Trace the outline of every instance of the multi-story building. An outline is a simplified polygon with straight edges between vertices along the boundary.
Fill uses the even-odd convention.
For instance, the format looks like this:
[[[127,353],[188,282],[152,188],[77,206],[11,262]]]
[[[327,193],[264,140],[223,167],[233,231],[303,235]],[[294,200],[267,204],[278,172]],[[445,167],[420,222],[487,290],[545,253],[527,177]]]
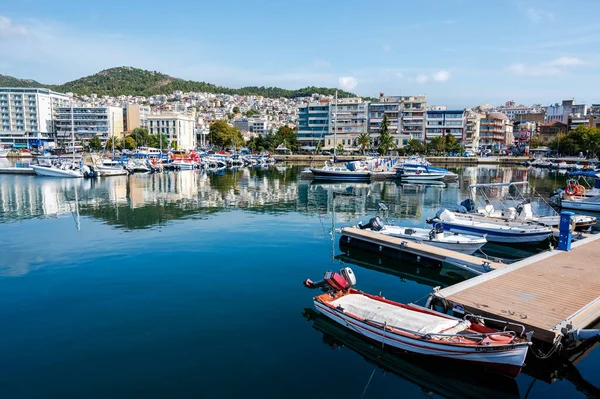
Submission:
[[[377,135],[381,133],[381,125],[384,115],[387,117],[388,127],[389,133],[393,135],[397,134],[400,126],[400,111],[401,97],[397,96],[384,96],[382,92],[378,102],[373,102],[369,104],[369,113],[368,132],[373,135]]]
[[[257,117],[237,119],[233,121],[233,126],[238,128],[242,132],[254,133],[256,135],[265,135],[268,131],[268,123],[266,118],[261,117]]]
[[[333,104],[329,109],[329,133],[325,138],[325,143],[324,148],[331,148],[341,146],[346,150],[357,150],[357,145],[356,140],[359,135],[368,131],[369,104],[360,98],[345,98],[337,100],[337,104]],[[332,134],[335,130],[335,136]]]
[[[470,151],[477,152],[479,148],[480,142],[480,124],[482,116],[481,114],[469,108],[465,109],[465,134],[464,145],[465,149]]]
[[[298,141],[303,145],[315,146],[318,142],[322,142],[324,138],[329,132],[328,130],[330,125],[329,121],[330,111],[330,107],[329,100],[321,100],[300,105],[298,109],[298,133],[297,131]]]
[[[70,99],[67,95],[46,89],[32,88],[0,88],[0,143],[23,147],[40,146],[55,139],[55,126],[54,122],[58,108],[69,104]]]
[[[65,140],[71,137],[72,129],[76,138],[81,141],[87,141],[97,135],[103,143],[112,137],[122,138],[124,130],[123,121],[123,110],[119,107],[96,107],[79,106],[75,107],[59,107],[56,122],[56,137],[60,140]]]
[[[126,103],[123,108],[124,118],[124,131],[132,131],[137,128],[148,128],[148,117],[151,112],[151,106],[130,103]]]
[[[400,134],[409,135],[415,139],[423,141],[425,137],[425,114],[427,106],[427,100],[426,96],[401,96],[400,113]]]
[[[171,145],[175,144],[178,149],[192,149],[196,147],[196,127],[195,118],[189,114],[170,112],[164,112],[159,114],[153,114],[148,116],[149,133],[153,135],[164,134]]]
[[[545,122],[549,122],[558,121],[564,124],[569,125],[569,117],[572,115],[587,115],[587,104],[574,104],[574,100],[563,100],[560,105],[557,103],[553,105],[548,106],[546,110],[546,118]]]
[[[540,141],[545,144],[550,143],[556,139],[559,135],[564,134],[568,131],[568,125],[565,124],[559,121],[555,120],[555,121],[545,123],[540,126]]]
[[[511,125],[510,134],[512,137],[512,125],[505,114],[497,112],[490,112],[480,121],[480,145],[490,149],[494,149],[495,150],[503,148],[506,144],[508,125]]]
[[[459,143],[463,143],[465,139],[465,114],[464,110],[446,110],[445,107],[431,107],[433,108],[426,111],[426,125],[425,140],[428,141],[435,137],[442,137],[449,134],[454,136]]]

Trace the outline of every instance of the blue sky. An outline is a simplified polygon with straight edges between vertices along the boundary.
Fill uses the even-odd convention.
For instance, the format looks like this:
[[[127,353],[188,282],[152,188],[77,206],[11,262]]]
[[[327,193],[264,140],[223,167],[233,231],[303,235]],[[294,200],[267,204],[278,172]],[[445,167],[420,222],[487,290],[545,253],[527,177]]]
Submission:
[[[599,0],[580,0],[576,2],[525,0],[480,1],[460,0],[386,1],[276,1],[268,0],[213,2],[187,0],[134,2],[107,0],[101,2],[30,0],[4,0],[0,6],[0,73],[47,83],[62,83],[112,67],[126,65],[164,72],[176,77],[204,81],[231,87],[258,85],[298,88],[310,85],[344,88],[365,96],[376,96],[380,91],[390,95],[427,94],[431,105],[444,104],[454,108],[484,103],[500,104],[506,101],[547,104],[573,98],[578,102],[600,103],[600,25],[596,21],[600,8]]]

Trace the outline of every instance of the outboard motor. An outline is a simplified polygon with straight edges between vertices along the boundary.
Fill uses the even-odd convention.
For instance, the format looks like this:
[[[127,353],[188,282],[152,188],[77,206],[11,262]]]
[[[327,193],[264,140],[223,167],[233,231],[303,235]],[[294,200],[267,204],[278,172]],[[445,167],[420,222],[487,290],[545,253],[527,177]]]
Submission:
[[[471,199],[470,198],[463,201],[459,204],[459,212],[461,213],[470,213],[474,211],[476,207],[476,206],[475,202]],[[464,208],[464,212],[463,211]]]
[[[429,233],[429,237],[430,239],[434,239],[443,237],[444,230],[443,227],[442,223],[434,223],[432,228],[430,232]]]
[[[311,289],[320,288],[324,291],[334,290],[335,291],[343,291],[352,287],[356,284],[356,278],[351,268],[346,267],[337,272],[327,271],[322,281],[313,282],[312,280],[306,279],[303,283],[304,286]]]
[[[374,231],[381,231],[385,225],[379,216],[370,219],[368,223],[364,225],[360,222],[359,221],[358,227],[361,229],[370,229]]]

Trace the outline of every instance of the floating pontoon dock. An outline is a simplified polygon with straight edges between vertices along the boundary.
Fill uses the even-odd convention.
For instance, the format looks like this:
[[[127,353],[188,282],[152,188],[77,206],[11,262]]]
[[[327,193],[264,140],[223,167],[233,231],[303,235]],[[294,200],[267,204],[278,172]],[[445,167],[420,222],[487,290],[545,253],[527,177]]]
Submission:
[[[441,264],[443,262],[465,269],[477,274],[485,273],[494,270],[502,269],[508,265],[490,261],[489,260],[417,242],[404,240],[400,238],[388,236],[382,234],[356,228],[350,227],[341,229],[340,245],[355,247],[372,252],[382,253],[388,256],[414,261],[420,263],[427,260],[431,263]]]
[[[524,325],[527,331],[533,331],[533,338],[553,344],[559,338],[577,330],[586,328],[595,322],[600,316],[600,234],[573,243],[571,251],[567,252],[556,250],[539,254],[491,272],[434,292],[430,302],[435,298],[447,301],[448,307],[461,306],[465,312]]]
[[[35,175],[33,168],[27,167],[4,167],[0,168],[0,174],[20,174],[31,175]]]

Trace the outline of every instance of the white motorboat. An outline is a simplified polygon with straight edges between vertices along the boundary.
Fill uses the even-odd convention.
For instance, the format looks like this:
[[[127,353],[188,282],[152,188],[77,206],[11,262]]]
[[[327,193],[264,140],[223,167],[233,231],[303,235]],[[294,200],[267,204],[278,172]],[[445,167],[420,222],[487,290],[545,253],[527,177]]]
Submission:
[[[441,223],[445,231],[477,236],[486,237],[487,241],[493,242],[513,244],[522,243],[538,243],[544,241],[549,238],[552,232],[552,227],[542,225],[537,223],[522,221],[502,221],[475,215],[464,214],[452,212],[443,208],[436,213],[434,218],[427,220],[431,223]]]
[[[466,235],[455,233],[445,233],[441,224],[437,224],[431,229],[397,226],[384,224],[380,217],[374,217],[366,224],[359,223],[358,228],[365,229],[378,233],[411,241],[415,241],[441,248],[447,249],[466,254],[473,254],[488,242],[485,237]]]
[[[386,347],[415,354],[464,361],[479,365],[484,369],[497,372],[515,378],[522,368],[531,342],[524,337],[525,326],[512,324],[522,330],[518,333],[509,329],[499,330],[484,325],[485,318],[468,316],[461,319],[420,306],[394,302],[379,295],[371,295],[352,288],[356,282],[354,274],[350,268],[344,268],[338,273],[326,272],[323,281],[316,282],[306,279],[303,284],[308,288],[319,288],[328,291],[313,298],[315,308],[324,316],[360,335],[380,343]]]
[[[108,166],[99,166],[95,168],[98,174],[98,176],[102,177],[117,176],[128,175],[129,173],[127,170],[121,167],[116,166],[112,167]]]
[[[344,166],[332,166],[327,164],[320,168],[310,168],[310,170],[313,174],[315,180],[349,181],[369,181],[371,177],[371,172],[367,170],[351,170]]]
[[[185,160],[181,159],[179,160],[174,161],[170,164],[176,169],[183,170],[191,170],[197,167],[197,163],[195,161],[191,160]]]
[[[396,175],[404,181],[423,181],[440,180],[445,179],[447,175],[441,172],[434,172],[422,171],[418,170],[416,171],[412,171],[400,170]]]
[[[583,211],[594,212],[600,212],[600,196],[590,197],[585,197],[567,196],[563,194],[559,197],[559,204],[562,208],[566,209],[570,209]]]
[[[469,186],[470,199],[463,201],[458,208],[461,213],[468,213],[482,216],[482,221],[493,221],[497,222],[512,221],[530,222],[537,223],[542,225],[555,227],[559,225],[560,215],[545,202],[543,204],[547,209],[546,215],[534,214],[530,198],[525,198],[522,192],[536,192],[526,180],[522,182],[473,184]],[[482,189],[489,188],[499,192],[504,192],[516,206],[507,206],[507,202],[499,202],[503,209],[496,209]],[[596,218],[592,216],[582,215],[575,215],[576,229],[586,229],[597,222]],[[485,206],[477,208],[475,202],[480,197],[485,198]],[[476,195],[478,190],[482,191],[480,196]]]
[[[84,177],[82,171],[79,167],[73,166],[68,163],[64,163],[60,166],[50,165],[30,165],[31,167],[38,176],[49,177],[74,178],[80,178]]]

